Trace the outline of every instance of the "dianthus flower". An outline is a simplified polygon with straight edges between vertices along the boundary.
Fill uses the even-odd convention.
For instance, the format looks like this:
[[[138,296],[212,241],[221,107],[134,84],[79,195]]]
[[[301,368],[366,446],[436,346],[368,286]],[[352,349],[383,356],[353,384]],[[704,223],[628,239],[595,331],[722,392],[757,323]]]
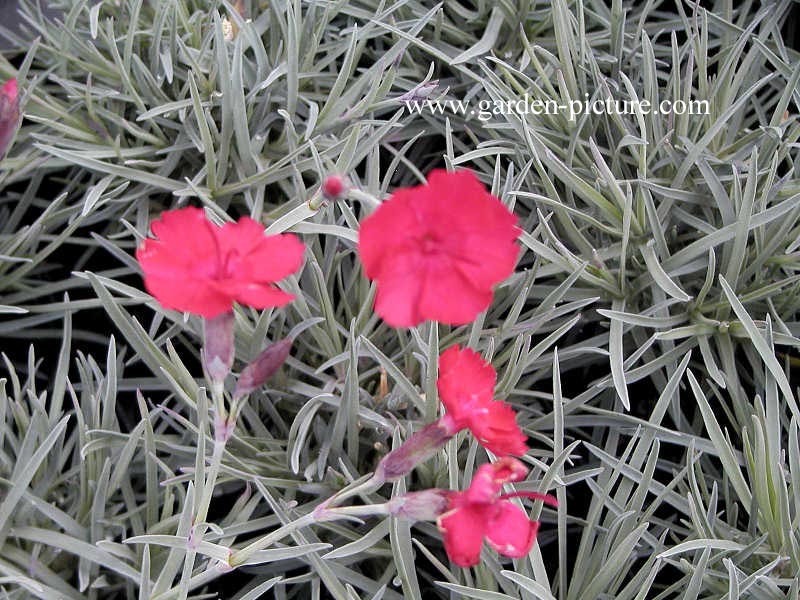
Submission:
[[[528,451],[527,438],[516,422],[516,413],[508,403],[493,399],[497,374],[492,366],[481,358],[474,350],[452,346],[439,356],[438,396],[447,410],[445,415],[412,435],[401,445],[385,456],[379,464],[375,475],[378,480],[389,481],[405,475],[417,465],[431,456],[459,431],[469,429],[481,445],[497,455],[523,455]]]
[[[498,198],[492,196],[472,172],[463,170],[450,173],[443,170],[433,170],[424,185],[399,189],[360,225],[358,245],[366,276],[377,282],[376,311],[387,324],[396,327],[410,327],[427,320],[456,325],[470,323],[491,304],[494,286],[508,277],[513,271],[519,254],[517,218]]]
[[[448,412],[442,417],[442,422],[446,429],[454,433],[463,429],[469,429],[481,444],[496,455],[523,455],[528,451],[527,438],[516,422],[516,414],[512,407],[504,402],[494,399],[494,389],[496,382],[496,371],[472,349],[451,346],[439,358],[439,374],[437,385],[440,399]]]
[[[504,457],[493,463],[480,465],[468,489],[462,492],[439,489],[428,489],[396,496],[384,505],[385,513],[413,521],[436,521],[443,536],[446,552],[454,563],[462,567],[469,567],[478,563],[484,539],[502,555],[517,558],[525,556],[533,546],[540,524],[530,519],[522,509],[509,501],[516,496],[542,501],[553,506],[558,505],[554,497],[540,493],[523,491],[501,495],[503,485],[523,480],[528,475],[528,468],[520,461],[512,457]]]
[[[227,223],[220,227],[210,222],[201,208],[188,207],[165,212],[150,226],[155,239],[147,238],[135,252],[143,271],[145,287],[165,308],[189,312],[211,319],[231,310],[234,302],[260,309],[281,306],[292,300],[293,296],[277,288],[273,283],[300,269],[304,252],[304,244],[293,234],[265,236],[263,226],[249,217],[244,217],[235,223]]]
[[[512,457],[505,457],[494,463],[481,465],[475,475],[469,488],[463,492],[453,492],[448,495],[447,510],[438,517],[438,526],[443,535],[446,553],[454,563],[462,567],[469,567],[478,563],[484,538],[500,554],[514,558],[523,557],[532,549],[540,524],[530,519],[524,510],[509,500],[514,497],[525,497],[556,505],[555,498],[533,492],[518,492],[501,495],[502,486],[507,483],[520,481],[526,477],[528,470],[524,464]]]

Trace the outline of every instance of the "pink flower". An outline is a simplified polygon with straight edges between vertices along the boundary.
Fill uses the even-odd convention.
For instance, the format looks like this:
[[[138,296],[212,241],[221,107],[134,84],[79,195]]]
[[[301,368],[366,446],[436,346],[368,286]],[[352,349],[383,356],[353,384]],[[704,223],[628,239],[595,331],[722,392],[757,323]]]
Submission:
[[[17,129],[20,115],[19,110],[19,101],[17,80],[14,77],[5,83],[0,89],[0,160],[4,157],[13,138]]]
[[[529,471],[524,464],[510,456],[493,463],[481,465],[474,477],[470,486],[465,492],[453,492],[449,498],[449,510],[439,517],[438,525],[443,534],[446,553],[454,563],[462,567],[469,567],[478,564],[484,537],[496,551],[505,556],[516,558],[525,556],[531,549],[535,541],[539,526],[537,521],[530,520],[522,509],[508,500],[513,497],[524,497],[541,500],[555,507],[556,501],[552,497],[532,492],[520,492],[504,495],[500,494],[503,484],[523,480]]]
[[[458,346],[452,346],[439,356],[439,376],[437,382],[439,396],[447,411],[442,420],[451,434],[467,427],[483,446],[499,456],[511,454],[522,455],[528,451],[527,437],[521,430],[516,422],[516,414],[512,407],[506,403],[493,398],[496,379],[496,373],[490,364],[485,361],[474,351],[468,348],[462,349]]]
[[[434,169],[425,185],[399,189],[360,225],[359,251],[367,278],[377,281],[376,312],[392,327],[410,327],[427,320],[456,325],[468,323],[489,306],[493,297],[493,287],[513,272],[519,254],[517,218],[498,199],[491,195],[472,172],[463,170],[452,173]]]
[[[507,403],[493,399],[496,376],[494,369],[473,350],[452,346],[439,356],[438,396],[448,411],[443,417],[413,434],[402,444],[383,457],[375,471],[376,480],[391,481],[408,474],[419,464],[432,456],[454,435],[464,429],[469,429],[483,446],[498,456],[525,454],[528,450],[527,438],[516,422],[516,413]]]
[[[231,310],[235,301],[259,309],[281,306],[292,300],[293,296],[275,287],[274,283],[299,269],[303,261],[304,245],[296,236],[289,234],[266,236],[262,225],[245,216],[235,223],[227,223],[221,227],[210,222],[201,208],[188,207],[165,212],[151,226],[155,239],[147,238],[135,252],[143,271],[145,287],[165,308],[189,312],[208,318],[212,318]]]

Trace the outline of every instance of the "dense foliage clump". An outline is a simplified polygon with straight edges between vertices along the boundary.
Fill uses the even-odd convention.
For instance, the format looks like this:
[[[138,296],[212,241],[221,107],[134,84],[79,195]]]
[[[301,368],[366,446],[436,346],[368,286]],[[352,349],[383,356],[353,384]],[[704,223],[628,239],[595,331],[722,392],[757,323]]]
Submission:
[[[22,123],[0,167],[0,351],[0,586],[8,598],[258,598],[556,598],[560,600],[674,598],[797,598],[800,585],[800,413],[796,375],[800,298],[800,56],[787,37],[792,1],[681,3],[547,0],[418,2],[335,1],[65,0],[49,3],[56,16],[46,17],[33,0],[22,0],[23,30],[7,33],[16,47],[0,64],[0,79],[18,78]],[[488,551],[472,570],[450,563],[435,525],[386,516],[286,528],[332,494],[373,471],[385,453],[438,416],[437,353],[456,344],[475,348],[498,372],[496,397],[514,408],[532,449],[524,459],[531,472],[514,490],[556,495],[559,507],[519,504],[541,525],[533,552],[513,561]],[[307,246],[303,268],[280,283],[296,299],[280,309],[235,308],[235,370],[239,372],[272,341],[294,339],[287,363],[245,403],[220,460],[213,498],[201,497],[214,445],[213,419],[201,362],[203,319],[164,308],[145,291],[135,251],[164,210],[199,205],[218,224],[250,216],[272,234],[294,232]],[[492,305],[469,325],[422,324],[395,330],[373,311],[377,286],[365,277],[357,253],[359,223],[396,188],[418,184],[435,168],[470,168],[513,213],[523,230],[515,272],[495,289]],[[417,489],[467,489],[478,467],[492,458],[475,439],[461,432],[411,475],[353,500],[375,504]],[[608,99],[703,108],[702,114],[650,111],[535,114],[507,108],[525,97],[562,106]],[[465,101],[485,114],[409,109],[408,101]],[[228,553],[261,543],[250,564],[228,568]],[[209,502],[203,543],[192,544],[192,518]],[[320,184],[331,174],[345,178],[335,194]]]

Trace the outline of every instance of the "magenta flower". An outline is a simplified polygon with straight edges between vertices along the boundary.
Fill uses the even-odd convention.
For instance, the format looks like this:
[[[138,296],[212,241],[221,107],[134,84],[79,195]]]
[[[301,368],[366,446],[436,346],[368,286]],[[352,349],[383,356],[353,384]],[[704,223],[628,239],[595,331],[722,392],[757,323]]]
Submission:
[[[165,308],[189,312],[208,318],[216,317],[231,310],[234,302],[260,309],[285,305],[294,297],[278,288],[273,284],[301,267],[305,246],[294,234],[265,235],[263,226],[249,217],[244,217],[235,223],[228,223],[220,227],[210,222],[201,208],[188,207],[165,212],[150,226],[157,239],[147,238],[135,253],[143,271],[145,287]]]
[[[448,510],[438,517],[438,526],[443,535],[446,553],[454,563],[462,567],[469,567],[478,563],[484,538],[501,555],[516,558],[523,557],[530,551],[535,541],[539,526],[538,521],[531,520],[521,508],[508,500],[514,497],[524,497],[543,501],[553,506],[557,505],[556,500],[550,496],[531,492],[519,492],[511,494],[500,494],[503,484],[524,480],[529,469],[516,458],[506,457],[494,463],[481,465],[475,475],[469,488],[463,492],[454,492],[449,496]]]
[[[481,358],[479,354],[469,348],[461,349],[458,345],[447,349],[439,358],[439,375],[437,383],[440,399],[448,411],[442,419],[445,427],[454,434],[465,428],[471,431],[480,444],[497,455],[523,455],[528,451],[527,438],[516,422],[516,414],[512,407],[506,403],[494,399],[494,389],[497,375],[492,366]]]
[[[482,446],[499,456],[512,455],[523,455],[528,451],[527,437],[516,422],[516,412],[507,403],[494,399],[494,389],[496,382],[496,371],[473,350],[453,345],[440,355],[437,385],[439,396],[447,411],[443,417],[410,436],[403,444],[385,456],[378,465],[375,475],[376,479],[390,481],[407,474],[418,464],[431,457],[454,435],[464,429],[469,429]]]
[[[472,172],[465,170],[449,173],[443,170],[433,170],[424,185],[399,189],[360,225],[358,248],[366,276],[378,283],[375,310],[392,327],[410,327],[427,320],[456,325],[470,323],[491,304],[494,286],[512,274],[519,255],[517,217],[491,194]]]

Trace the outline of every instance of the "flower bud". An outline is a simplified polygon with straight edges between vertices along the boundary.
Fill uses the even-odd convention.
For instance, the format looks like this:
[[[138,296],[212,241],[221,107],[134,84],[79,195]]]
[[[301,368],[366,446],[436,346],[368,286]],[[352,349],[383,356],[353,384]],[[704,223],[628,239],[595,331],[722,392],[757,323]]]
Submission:
[[[232,312],[228,312],[216,317],[205,319],[204,346],[202,355],[205,369],[212,382],[221,383],[229,373],[234,359],[234,317]]]
[[[20,115],[19,108],[18,88],[16,78],[12,78],[5,83],[0,89],[0,160],[4,157],[9,146],[17,130]]]
[[[262,385],[282,366],[289,354],[293,339],[288,337],[270,345],[253,361],[245,367],[240,376],[234,394],[234,398],[239,398],[248,394]]]
[[[433,488],[417,492],[408,493],[391,499],[388,503],[389,513],[395,516],[413,521],[435,521],[444,513],[449,510],[451,497],[453,493],[447,490]]]
[[[418,102],[423,100],[429,96],[438,88],[439,81],[438,79],[419,84],[407,92],[396,98],[396,101],[401,102]]]
[[[390,481],[401,477],[409,473],[414,467],[432,456],[452,437],[453,433],[439,420],[427,426],[418,432],[410,436],[405,442],[385,456],[380,462],[374,476],[381,481]]]
[[[349,186],[345,177],[338,175],[329,175],[323,182],[321,188],[324,198],[330,201],[340,199],[343,195],[347,193]]]

